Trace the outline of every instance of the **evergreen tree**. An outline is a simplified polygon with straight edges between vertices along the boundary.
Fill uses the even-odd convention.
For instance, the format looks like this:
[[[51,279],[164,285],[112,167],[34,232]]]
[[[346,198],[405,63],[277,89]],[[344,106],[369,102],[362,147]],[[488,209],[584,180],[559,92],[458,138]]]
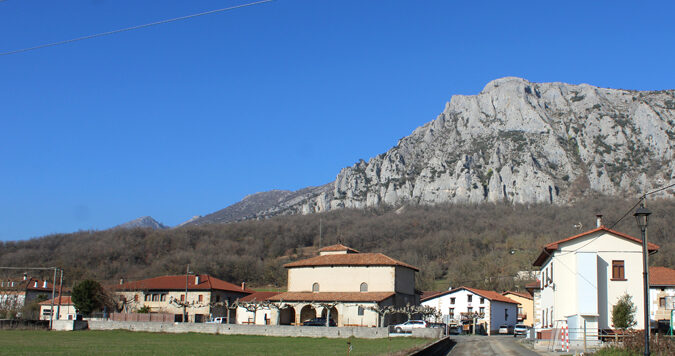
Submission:
[[[634,326],[637,322],[635,319],[636,307],[632,301],[632,297],[626,293],[620,297],[617,303],[613,306],[612,311],[612,321],[615,328],[626,329]]]

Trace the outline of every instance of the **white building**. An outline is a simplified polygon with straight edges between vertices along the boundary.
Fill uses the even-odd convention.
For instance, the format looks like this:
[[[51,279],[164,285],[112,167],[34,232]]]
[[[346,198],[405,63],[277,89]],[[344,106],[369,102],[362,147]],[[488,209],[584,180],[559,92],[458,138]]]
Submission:
[[[570,330],[570,340],[578,340],[584,337],[581,332],[585,324],[588,335],[597,335],[599,330],[613,328],[611,317],[612,307],[623,294],[631,295],[634,304],[638,306],[635,318],[637,322],[636,329],[644,329],[643,290],[642,240],[604,227],[598,218],[598,228],[551,243],[545,246],[533,265],[540,267],[539,302],[535,301],[536,327],[542,330],[542,338],[548,338],[555,328],[560,327],[566,323]],[[659,247],[650,243],[648,249],[650,253],[655,253]]]
[[[281,292],[255,292],[247,296],[240,298],[236,314],[236,324],[261,325],[267,325],[274,324],[277,322],[272,318],[276,318],[276,308],[266,307],[260,303],[266,301],[270,298],[280,293]]]
[[[467,322],[475,316],[478,317],[478,325],[483,324],[488,335],[497,333],[500,326],[505,325],[513,327],[517,322],[517,308],[519,303],[494,291],[489,291],[465,287],[460,287],[454,289],[425,297],[421,302],[422,305],[434,308],[441,312],[443,320],[448,323],[460,324]]]
[[[651,327],[657,327],[654,323],[660,320],[671,320],[671,312],[674,306],[675,300],[675,270],[664,267],[650,267],[649,271],[650,287],[650,318],[653,323]]]
[[[54,320],[75,320],[77,312],[71,300],[71,296],[62,296],[61,298],[57,297],[53,299],[53,305],[51,299],[43,301],[39,303],[40,307],[40,320],[50,320],[52,309],[53,306],[54,314]]]
[[[362,253],[340,244],[321,248],[318,256],[289,263],[284,266],[288,271],[288,291],[267,299],[283,307],[278,312],[278,317],[272,313],[272,318],[282,325],[299,325],[308,320],[318,317],[327,317],[333,320],[337,326],[356,326],[377,327],[405,321],[407,316],[400,314],[378,314],[377,310],[389,307],[401,308],[407,305],[419,305],[419,295],[415,289],[415,274],[418,268],[379,253]]]

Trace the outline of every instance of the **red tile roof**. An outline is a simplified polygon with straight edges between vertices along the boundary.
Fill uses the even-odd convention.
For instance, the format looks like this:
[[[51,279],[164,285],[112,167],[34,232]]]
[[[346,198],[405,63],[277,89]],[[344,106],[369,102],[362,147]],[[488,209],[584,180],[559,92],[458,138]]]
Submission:
[[[495,291],[490,291],[473,288],[467,287],[462,286],[451,290],[438,293],[425,298],[420,300],[423,301],[434,299],[446,295],[454,293],[461,290],[466,290],[492,301],[497,301],[514,304],[521,304],[511,299],[506,297]]]
[[[269,298],[269,300],[276,301],[301,301],[324,302],[331,302],[335,301],[340,302],[381,302],[395,295],[393,292],[320,292],[316,293],[312,292],[285,292]]]
[[[508,297],[507,294],[511,294],[527,299],[533,300],[533,296],[528,293],[519,292],[513,291],[506,291],[501,294]]]
[[[530,289],[540,289],[541,284],[540,280],[538,280],[533,282],[532,282],[525,285],[525,288],[529,290]]]
[[[255,292],[253,293],[248,295],[244,297],[239,299],[242,302],[260,301],[264,301],[267,300],[272,297],[281,293],[282,292]]]
[[[355,253],[351,254],[337,254],[318,256],[285,264],[284,267],[288,268],[301,267],[328,266],[400,266],[419,271],[419,269],[413,266],[397,260],[380,253]]]
[[[665,267],[649,267],[649,280],[651,286],[675,286],[675,270]]]
[[[0,289],[4,290],[8,289],[26,291],[35,291],[50,292],[54,289],[52,283],[47,282],[47,287],[43,287],[45,282],[46,281],[35,278],[19,279],[15,279],[11,278],[13,279],[2,280],[3,284]],[[9,287],[8,282],[13,282],[16,284],[12,287]]]
[[[61,299],[61,305],[72,305],[72,303],[71,296],[62,296]],[[51,305],[51,299],[47,300],[46,300],[39,303],[41,305]],[[57,297],[55,298],[54,299],[54,304],[56,307],[59,303],[59,298]]]
[[[533,264],[535,266],[542,266],[545,261],[546,261],[553,251],[559,249],[560,244],[568,242],[572,240],[590,235],[597,232],[607,232],[619,237],[641,244],[642,244],[642,240],[626,234],[607,228],[604,226],[600,226],[600,227],[587,231],[583,233],[550,243],[544,246],[543,250]],[[659,246],[655,244],[648,242],[648,248],[649,252],[654,252],[658,250]]]
[[[170,275],[157,277],[136,281],[127,282],[122,284],[110,285],[110,289],[121,291],[126,290],[185,290],[186,286],[186,279],[185,275]],[[249,294],[255,291],[248,289],[242,289],[241,286],[224,281],[208,275],[199,275],[199,284],[195,285],[195,275],[188,276],[188,290],[218,290],[244,293]]]
[[[347,251],[348,253],[352,252],[353,253],[358,253],[360,252],[356,250],[341,244],[336,244],[334,245],[327,246],[325,247],[320,249],[319,252],[324,252],[343,251]]]

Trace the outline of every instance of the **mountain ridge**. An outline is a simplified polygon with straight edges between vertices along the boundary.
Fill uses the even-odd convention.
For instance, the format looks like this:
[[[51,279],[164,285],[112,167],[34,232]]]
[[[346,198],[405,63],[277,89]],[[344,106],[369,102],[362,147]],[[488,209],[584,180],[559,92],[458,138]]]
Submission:
[[[341,170],[333,183],[292,192],[293,198],[258,204],[262,209],[215,222],[225,222],[290,214],[308,214],[344,208],[365,208],[383,205],[498,202],[567,204],[587,195],[632,196],[675,180],[675,146],[675,90],[639,91],[596,87],[588,84],[534,83],[515,76],[491,80],[478,95],[454,95],[437,118],[419,127],[386,152]],[[662,197],[672,197],[672,193],[663,192]]]

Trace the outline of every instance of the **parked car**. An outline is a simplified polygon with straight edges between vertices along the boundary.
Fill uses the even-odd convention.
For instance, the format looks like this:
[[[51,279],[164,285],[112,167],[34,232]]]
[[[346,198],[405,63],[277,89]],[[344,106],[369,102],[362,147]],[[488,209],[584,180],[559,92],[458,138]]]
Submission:
[[[208,323],[225,324],[227,323],[227,319],[224,317],[217,317],[212,320],[205,322]]]
[[[303,322],[302,326],[326,326],[326,318],[314,318]],[[336,326],[336,322],[332,319],[330,319],[329,324],[329,326]]]
[[[412,332],[412,329],[417,328],[425,328],[427,327],[427,323],[425,321],[421,320],[409,320],[401,324],[394,325],[393,328],[396,333],[408,332]]]
[[[500,334],[510,334],[512,331],[512,326],[505,325],[501,325],[498,332]]]
[[[527,335],[529,328],[527,325],[521,324],[517,324],[514,329],[514,337],[516,337],[518,335]]]

